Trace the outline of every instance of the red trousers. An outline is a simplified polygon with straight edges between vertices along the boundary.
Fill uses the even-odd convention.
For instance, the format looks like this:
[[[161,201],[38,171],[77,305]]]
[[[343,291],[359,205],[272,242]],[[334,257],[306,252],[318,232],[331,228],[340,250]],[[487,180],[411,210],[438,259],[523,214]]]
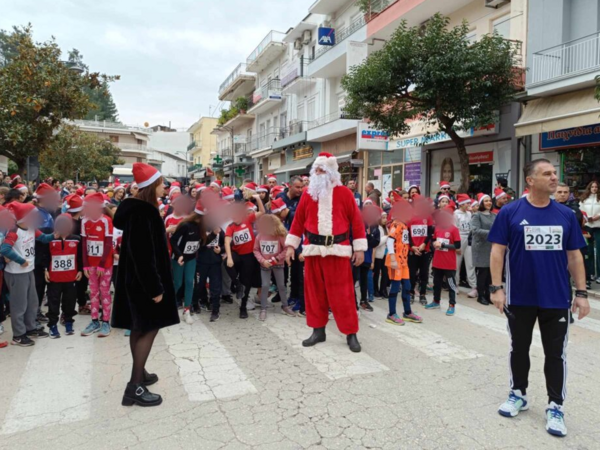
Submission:
[[[348,258],[333,256],[322,257],[318,256],[310,256],[305,258],[305,274],[304,287],[307,323],[310,328],[322,328],[327,325],[329,309],[331,309],[340,332],[346,335],[358,333],[359,327],[355,299],[355,293],[351,262]]]

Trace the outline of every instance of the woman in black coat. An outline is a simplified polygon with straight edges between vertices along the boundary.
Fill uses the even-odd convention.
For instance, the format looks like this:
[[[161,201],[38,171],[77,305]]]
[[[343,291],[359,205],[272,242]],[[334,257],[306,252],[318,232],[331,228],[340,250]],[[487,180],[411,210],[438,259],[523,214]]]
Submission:
[[[159,329],[179,323],[179,318],[164,224],[160,216],[157,201],[164,191],[163,180],[159,172],[147,165],[136,162],[133,171],[141,174],[135,179],[140,187],[151,181],[149,185],[141,187],[136,197],[124,200],[118,208],[114,218],[114,226],[123,232],[112,318],[112,327],[131,330],[130,344],[133,360],[132,374],[122,401],[122,405],[156,406],[163,402],[161,396],[148,391],[147,386],[159,381],[155,374],[149,374],[144,367]]]

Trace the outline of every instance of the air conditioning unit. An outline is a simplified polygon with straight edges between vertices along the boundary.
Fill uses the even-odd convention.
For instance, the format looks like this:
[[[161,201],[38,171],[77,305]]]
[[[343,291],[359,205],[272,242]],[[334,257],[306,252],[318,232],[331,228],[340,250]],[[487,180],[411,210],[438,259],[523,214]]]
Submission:
[[[299,38],[294,41],[294,49],[297,50],[301,50],[303,47],[302,40]]]
[[[305,30],[303,33],[303,38],[302,43],[305,44],[305,45],[310,43],[312,39],[312,32],[309,30]]]
[[[511,2],[511,0],[484,0],[485,2],[485,7],[494,8],[496,9],[505,5]]]

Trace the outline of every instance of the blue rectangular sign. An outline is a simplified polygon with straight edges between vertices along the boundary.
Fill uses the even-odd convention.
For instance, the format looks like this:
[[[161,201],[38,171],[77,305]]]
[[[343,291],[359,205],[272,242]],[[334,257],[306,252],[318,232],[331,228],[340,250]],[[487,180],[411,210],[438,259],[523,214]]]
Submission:
[[[600,144],[600,124],[591,125],[566,129],[547,132],[541,134],[540,141],[540,151],[550,151],[584,147],[598,145]]]
[[[318,30],[318,42],[320,45],[331,46],[335,45],[335,28],[328,28],[320,27]]]

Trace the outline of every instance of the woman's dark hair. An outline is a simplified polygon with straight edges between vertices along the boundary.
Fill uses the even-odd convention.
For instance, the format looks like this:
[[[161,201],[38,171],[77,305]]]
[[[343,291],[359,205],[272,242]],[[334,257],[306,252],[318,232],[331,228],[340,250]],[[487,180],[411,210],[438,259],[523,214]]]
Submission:
[[[20,190],[16,189],[11,189],[6,193],[5,198],[5,204],[11,203],[11,202],[15,201],[19,201],[21,197],[23,194]]]
[[[164,178],[160,177],[150,185],[144,188],[139,189],[138,193],[135,197],[139,199],[147,202],[151,204],[157,208],[159,207],[157,198],[156,189],[159,185],[163,183],[163,179]]]
[[[420,188],[416,186],[411,186],[413,187],[410,187],[408,191],[408,192],[410,196],[410,193],[413,189],[416,190],[418,195],[422,195],[421,194]]]
[[[600,190],[600,184],[598,181],[594,180],[589,183],[586,187],[580,198],[580,201],[584,201],[592,195],[591,191],[591,187],[595,184]],[[600,198],[599,194],[596,194],[598,199],[600,199]]]
[[[203,246],[206,244],[207,235],[205,226],[204,221],[204,216],[193,212],[189,215],[178,224],[177,231],[183,224],[190,223],[197,225],[199,229],[200,237]]]

